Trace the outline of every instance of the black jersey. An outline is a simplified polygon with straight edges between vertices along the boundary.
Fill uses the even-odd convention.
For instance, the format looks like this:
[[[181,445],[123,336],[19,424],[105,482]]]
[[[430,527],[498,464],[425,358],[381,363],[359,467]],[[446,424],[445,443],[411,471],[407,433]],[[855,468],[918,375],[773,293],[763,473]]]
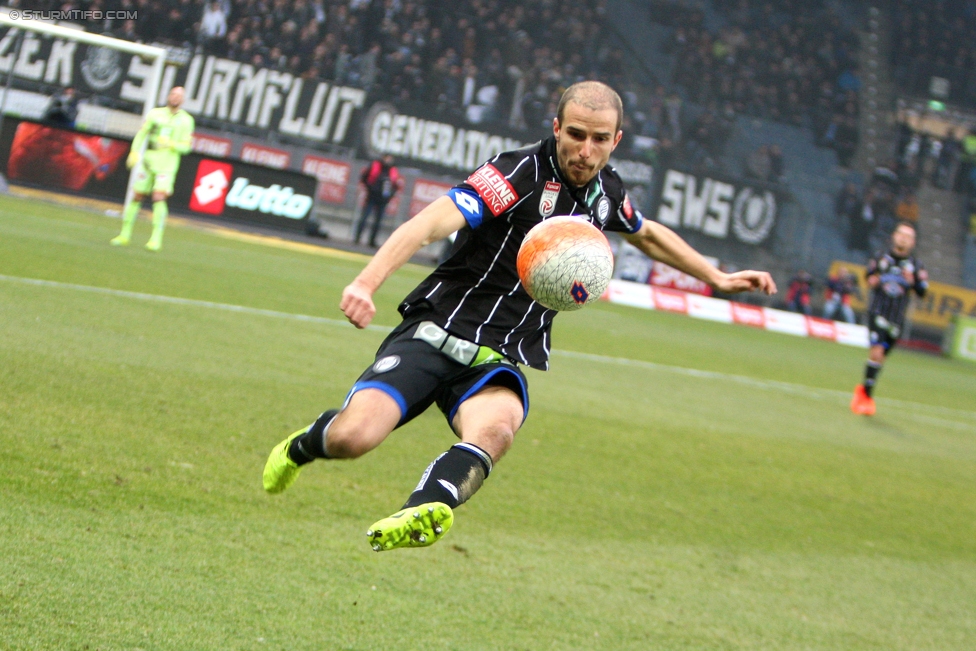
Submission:
[[[528,147],[500,154],[483,165],[448,193],[469,224],[460,231],[452,254],[401,303],[399,310],[404,317],[424,312],[426,317],[456,336],[492,348],[516,362],[544,370],[548,368],[551,322],[556,313],[535,302],[521,286],[516,267],[516,258],[524,237],[533,226],[550,216],[575,215],[584,218],[601,230],[635,233],[641,228],[643,217],[630,203],[619,175],[610,166],[604,167],[586,187],[574,188],[567,184],[558,169],[554,136]]]
[[[880,282],[872,291],[869,313],[872,317],[879,316],[900,329],[903,325],[911,290],[921,297],[928,289],[927,273],[919,261],[913,256],[900,257],[890,251],[886,253],[879,253],[869,260],[866,273],[866,277],[877,276]]]

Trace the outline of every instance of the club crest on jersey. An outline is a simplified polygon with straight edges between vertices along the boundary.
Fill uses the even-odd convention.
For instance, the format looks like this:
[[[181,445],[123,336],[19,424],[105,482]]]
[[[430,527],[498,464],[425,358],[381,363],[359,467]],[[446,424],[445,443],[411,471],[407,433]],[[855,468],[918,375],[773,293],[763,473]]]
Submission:
[[[607,196],[603,196],[599,201],[597,206],[596,213],[597,218],[601,224],[605,224],[611,210],[611,201]]]
[[[511,184],[499,170],[490,164],[486,164],[468,177],[467,183],[471,185],[482,199],[493,215],[498,216],[517,202],[518,196]]]
[[[561,187],[561,183],[549,181],[545,183],[544,189],[540,199],[539,210],[540,215],[544,218],[550,216],[554,211]]]

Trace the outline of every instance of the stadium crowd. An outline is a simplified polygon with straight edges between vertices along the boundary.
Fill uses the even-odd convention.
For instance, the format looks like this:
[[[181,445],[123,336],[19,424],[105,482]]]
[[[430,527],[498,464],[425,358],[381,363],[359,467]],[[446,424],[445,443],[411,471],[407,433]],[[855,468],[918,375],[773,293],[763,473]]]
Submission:
[[[564,87],[582,79],[597,77],[617,87],[626,86],[624,54],[606,38],[605,0],[460,0],[448,3],[421,0],[95,0],[89,2],[42,0],[35,9],[137,9],[138,20],[84,25],[90,31],[108,33],[128,40],[190,46],[200,51],[267,68],[285,70],[310,79],[319,78],[365,89],[377,98],[402,104],[417,101],[436,102],[439,110],[476,123],[498,120],[514,126],[536,128],[546,124]]]
[[[690,100],[725,115],[744,114],[813,129],[820,144],[836,149],[841,164],[847,166],[857,145],[858,93],[861,84],[857,76],[858,38],[824,2],[816,0],[782,0],[776,3],[757,0],[713,0],[712,6],[725,22],[718,30],[706,28],[706,15],[702,10],[666,0],[651,2],[652,19],[673,27],[668,49],[675,58],[673,82],[683,88]]]
[[[976,84],[971,73],[976,63],[976,3],[969,0],[895,0],[894,7],[891,59],[896,83],[917,93],[928,94],[933,76],[948,80],[950,97],[955,102],[976,105]]]

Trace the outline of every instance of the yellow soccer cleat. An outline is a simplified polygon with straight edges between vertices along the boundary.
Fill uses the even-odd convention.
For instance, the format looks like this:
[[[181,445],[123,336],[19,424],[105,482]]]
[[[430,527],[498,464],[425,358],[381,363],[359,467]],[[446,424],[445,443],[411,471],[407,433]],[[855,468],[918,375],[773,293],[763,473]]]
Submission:
[[[287,453],[291,443],[294,439],[308,431],[308,426],[291,435],[273,448],[266,463],[263,473],[263,486],[265,491],[272,494],[276,494],[282,492],[293,484],[301,471],[301,467],[289,458]]]
[[[401,548],[429,546],[441,539],[450,529],[453,523],[453,511],[448,505],[437,501],[406,508],[373,524],[367,532],[372,549],[377,552]]]

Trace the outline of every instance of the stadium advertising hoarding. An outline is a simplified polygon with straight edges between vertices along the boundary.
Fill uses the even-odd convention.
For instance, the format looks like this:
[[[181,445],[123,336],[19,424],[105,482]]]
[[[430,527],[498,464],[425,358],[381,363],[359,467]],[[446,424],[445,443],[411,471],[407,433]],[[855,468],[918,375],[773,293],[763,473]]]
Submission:
[[[238,161],[230,161],[191,154],[184,157],[176,181],[170,207],[172,211],[263,225],[285,230],[304,231],[314,203],[316,181],[313,177],[293,172],[276,170]]]
[[[94,198],[121,202],[125,194],[129,175],[124,163],[130,147],[129,141],[59,127],[44,123],[9,118],[4,120],[0,138],[0,170],[10,181],[38,187],[61,190]]]
[[[976,362],[976,319],[956,315],[952,320],[951,328],[947,332],[947,338],[944,347],[945,352],[953,358],[962,359],[972,362]]]
[[[523,143],[517,139],[496,133],[456,126],[438,117],[403,113],[391,104],[380,101],[369,108],[362,122],[361,144],[366,157],[375,158],[387,154],[393,155],[400,164],[411,163],[443,168],[454,171],[469,172],[497,154],[522,147]]]
[[[913,323],[945,330],[949,326],[952,318],[957,315],[976,318],[976,291],[930,280],[929,289],[924,298],[913,298],[909,316]],[[830,267],[830,275],[836,274],[842,266],[856,276],[858,283],[858,290],[851,297],[851,304],[854,310],[863,311],[867,309],[867,299],[871,294],[865,278],[866,269],[864,265],[834,260]]]
[[[668,169],[660,175],[660,186],[654,203],[648,213],[659,222],[684,233],[693,232],[718,240],[734,241],[751,246],[760,245],[768,240],[777,222],[781,200],[773,190],[740,180],[734,180],[714,174],[704,175]]]

